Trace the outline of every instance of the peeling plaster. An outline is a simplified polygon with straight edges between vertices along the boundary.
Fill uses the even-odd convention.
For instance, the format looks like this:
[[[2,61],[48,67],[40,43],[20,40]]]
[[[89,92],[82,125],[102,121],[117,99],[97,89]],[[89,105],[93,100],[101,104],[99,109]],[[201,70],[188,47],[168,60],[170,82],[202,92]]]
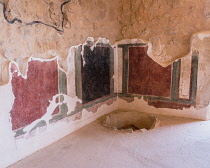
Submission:
[[[104,102],[100,103],[97,104],[91,107],[87,108],[86,107],[87,111],[94,113],[96,113],[98,111],[98,107],[99,108],[103,105],[107,105],[108,106],[113,104],[117,99],[115,96],[114,98],[110,98],[110,99]]]
[[[4,148],[0,148],[6,150],[1,150],[0,153],[3,156],[5,156],[5,151],[7,151],[6,153],[9,158],[4,163],[0,165],[0,168],[3,168],[31,154],[51,144],[65,136],[90,123],[95,120],[102,116],[107,114],[111,111],[117,110],[118,105],[117,101],[114,101],[111,105],[107,105],[105,104],[99,107],[97,112],[93,114],[85,109],[83,109],[79,116],[80,116],[78,121],[78,114],[64,118],[64,119],[52,123],[47,126],[42,127],[31,131],[28,135],[29,136],[21,136],[14,139],[14,133],[13,131],[13,136],[8,140],[11,140],[7,143],[1,139],[2,144],[4,144]],[[51,106],[52,108],[55,104]],[[2,157],[4,158],[3,160],[7,158]]]
[[[64,5],[65,5],[70,2],[72,1],[70,0],[68,0],[61,4],[61,8],[60,6],[62,17],[62,28],[60,29],[52,25],[44,23],[45,22],[39,21],[25,22],[17,18],[15,18],[11,20],[9,20],[7,15],[6,12],[6,8],[7,8],[5,3],[1,1],[0,0],[0,4],[4,7],[3,8],[4,19],[10,24],[14,24],[16,22],[23,24],[25,24],[27,26],[35,24],[42,24],[48,27],[50,27],[54,29],[59,32],[64,32],[64,14],[63,9]]]
[[[0,130],[2,137],[0,141],[1,150],[0,153],[3,157],[3,162],[0,163],[0,168],[4,167],[52,143],[66,135],[87,124],[96,119],[100,116],[116,109],[121,108],[134,109],[140,111],[152,112],[166,115],[179,116],[201,119],[205,120],[210,118],[209,110],[210,92],[209,84],[210,82],[210,62],[208,57],[210,53],[209,46],[209,37],[210,32],[200,32],[200,31],[209,29],[208,17],[208,12],[207,1],[189,1],[183,2],[155,1],[151,0],[145,1],[120,0],[112,1],[99,0],[87,1],[71,1],[71,8],[63,8],[70,0],[65,2],[60,6],[59,14],[55,14],[55,18],[50,17],[48,25],[45,18],[36,15],[37,21],[28,13],[23,10],[27,7],[20,4],[28,1],[10,1],[13,7],[11,16],[7,15],[5,2],[0,1],[2,10],[1,17],[2,41],[0,41],[0,102],[1,106],[0,121]],[[68,108],[67,114],[70,115],[75,108],[78,102],[82,101],[76,97],[75,88],[75,52],[79,46],[84,46],[84,44],[73,46],[84,41],[89,36],[95,36],[88,40],[91,44],[92,51],[97,43],[110,43],[107,39],[99,38],[95,44],[93,39],[101,36],[109,38],[112,44],[117,40],[130,38],[133,40],[123,40],[119,43],[145,43],[148,47],[148,55],[156,62],[163,66],[167,66],[179,58],[188,56],[195,52],[199,52],[199,56],[198,87],[196,105],[197,109],[193,108],[181,110],[163,109],[157,109],[147,104],[143,99],[127,99],[123,100],[119,97],[115,98],[108,100],[108,104],[102,103],[83,110],[75,115],[67,117],[63,119],[33,130],[33,125],[43,118],[47,123],[51,117],[52,110],[60,104],[66,104]],[[68,84],[69,87],[67,95],[63,94],[64,100],[58,103],[53,99],[47,109],[46,116],[37,120],[34,124],[30,125],[26,129],[28,136],[18,137],[14,139],[14,133],[11,126],[11,118],[9,113],[14,102],[14,96],[12,92],[11,79],[11,75],[9,72],[11,62],[15,63],[18,68],[18,74],[27,79],[27,63],[31,57],[38,57],[33,59],[45,61],[58,57],[60,68],[69,77]],[[115,62],[119,63],[118,70],[115,66],[118,75],[114,76],[115,82],[115,92],[121,93],[122,68],[120,55]],[[49,6],[49,12],[44,10],[40,13],[53,13],[57,11]],[[185,91],[188,87],[186,82],[183,86]],[[56,18],[62,16],[62,23]],[[196,21],[196,25],[192,27],[192,22]],[[157,23],[161,25],[157,28]],[[83,58],[83,48],[81,54]],[[45,2],[49,5],[50,1]],[[184,92],[184,97],[187,93],[188,92]],[[18,10],[13,11],[14,8]]]
[[[49,100],[50,104],[47,109],[47,111],[41,118],[36,120],[26,127],[25,127],[23,131],[29,133],[39,122],[44,121],[48,125],[50,120],[52,119],[52,115],[54,111],[56,108],[57,107],[62,104],[66,104],[68,109],[68,111],[67,115],[68,115],[73,111],[75,110],[76,106],[77,103],[81,103],[83,102],[74,95],[68,94],[70,95],[60,94],[56,94],[52,99],[52,101]],[[28,62],[33,61],[31,60],[36,61],[34,60],[41,62],[52,61],[57,60],[57,57],[55,57],[51,59],[29,58],[28,57]],[[13,64],[15,64],[17,68],[16,72],[18,73],[18,76],[20,76],[25,79],[27,79],[27,75],[23,76],[20,71],[17,63],[13,62]],[[72,69],[71,64],[69,64],[69,69],[73,72],[75,71],[75,67],[73,67]],[[62,96],[62,101],[60,102],[56,102],[60,96],[61,98]],[[71,87],[69,89],[75,93],[75,88]],[[74,81],[74,86],[75,84],[75,75],[74,77],[70,82]],[[71,51],[76,48],[72,48],[69,50]],[[72,61],[74,66],[74,61],[71,60],[70,63],[71,63]],[[57,63],[58,69],[60,69],[58,65]],[[67,72],[65,72],[61,69],[65,74]],[[70,56],[71,56],[72,53],[70,52]],[[28,70],[29,69],[26,69],[26,73]],[[67,84],[70,85],[70,83]],[[68,93],[70,93],[69,91]]]
[[[15,134],[12,130],[11,120],[10,115],[11,108],[13,104],[15,98],[12,92],[11,79],[12,74],[9,72],[10,79],[7,85],[0,86],[0,99],[2,99],[0,102],[2,105],[4,113],[0,113],[0,121],[1,128],[6,128],[0,130],[3,136],[0,141],[0,146],[2,146],[0,153],[7,151],[6,154],[2,154],[4,157],[5,162],[0,164],[0,168],[3,168],[13,163],[46,146],[52,143],[66,135],[95,120],[103,115],[107,114],[111,111],[116,110],[118,106],[117,99],[109,100],[105,104],[101,103],[97,108],[97,112],[94,110],[88,109],[88,111],[84,109],[80,112],[74,115],[70,114],[76,109],[77,103],[83,103],[77,96],[73,97],[63,94],[58,94],[52,97],[52,98],[46,112],[43,116],[24,128],[25,134],[14,138]],[[55,108],[62,104],[66,104],[68,109],[67,115],[71,115],[63,119],[58,121],[50,122],[52,118],[52,114]],[[25,74],[20,73],[20,68],[16,62],[11,62],[8,68],[10,69],[11,64],[15,64],[17,67],[18,76],[19,75],[27,79],[27,75],[28,67],[24,67]],[[33,60],[42,61],[40,62],[51,61],[57,59],[56,57],[49,59],[34,58],[30,57],[32,58],[27,58],[26,62],[29,62]],[[40,127],[36,127],[37,124],[43,120],[47,125]],[[63,97],[62,101],[57,101],[57,97]],[[65,71],[58,66],[58,70],[59,69],[66,73]],[[71,70],[74,71],[74,68]]]
[[[52,102],[50,99],[49,103],[50,101],[50,105],[47,107],[47,111],[41,118],[34,121],[29,125],[24,128],[23,130],[26,134],[25,133],[26,137],[29,133],[36,125],[37,124],[41,121],[45,121],[45,122],[47,126],[49,125],[49,121],[52,119],[52,115],[54,111],[57,107],[57,106],[62,104],[62,102],[57,102],[56,104],[56,98],[57,98],[63,94],[58,94],[54,96],[53,95]]]
[[[119,97],[118,103],[119,101],[119,109],[130,110],[143,112],[148,113],[158,114],[163,115],[175,116],[179,117],[181,116],[185,118],[199,119],[202,120],[209,120],[210,113],[209,108],[210,107],[207,107],[200,109],[199,110],[193,107],[191,107],[188,109],[178,110],[174,109],[162,108],[161,109],[150,106],[148,104],[143,98],[139,99],[136,96],[133,101],[129,103],[127,101],[120,98]]]
[[[199,66],[198,73],[197,89],[196,104],[196,108],[199,109],[204,108],[208,106],[210,101],[210,93],[209,95],[210,90],[209,86],[210,80],[210,73],[209,75],[210,70],[207,70],[210,68],[209,64],[210,64],[208,56],[210,53],[210,49],[209,51],[208,47],[210,43],[209,38],[210,31],[205,31],[207,32],[199,32],[192,35],[191,40],[190,50],[187,55],[184,55],[181,59],[185,59],[191,56],[192,56],[193,53],[197,52],[198,54],[198,68]],[[153,51],[153,45],[151,42],[139,39],[126,39],[115,43],[115,45],[122,44],[127,44],[144,43],[148,45],[148,49],[147,53],[149,57],[159,64],[164,67],[170,65],[168,64],[172,64],[173,61],[178,61],[179,59],[174,60],[166,64],[162,64],[160,61],[156,60]],[[185,90],[185,92],[187,88],[186,86]],[[183,96],[186,97],[187,95]],[[184,87],[187,85],[183,84],[185,85]]]
[[[83,67],[84,67],[86,63],[84,57],[84,47],[87,45],[91,45],[90,50],[91,48],[92,52],[95,46],[94,41],[95,41],[93,37],[88,37],[84,44],[82,46],[81,54],[83,62]]]
[[[12,148],[4,148],[11,149],[9,153],[8,151],[8,156],[17,151],[14,157],[9,159],[9,164],[13,163],[18,160],[50,144],[73,131],[85,125],[101,116],[110,112],[117,109],[137,110],[139,111],[151,113],[151,112],[164,115],[181,116],[189,118],[193,118],[205,120],[209,119],[210,115],[208,111],[209,107],[203,108],[199,110],[192,107],[189,109],[177,110],[162,108],[163,109],[158,109],[148,105],[147,102],[142,99],[134,98],[128,100],[124,100],[118,97],[117,99],[115,98],[111,99],[106,102],[93,106],[90,108],[84,109],[80,112],[72,116],[69,116],[61,120],[53,122],[49,124],[50,119],[52,119],[52,114],[54,110],[58,105],[62,104],[66,104],[68,108],[67,115],[71,115],[72,111],[74,111],[76,107],[77,103],[81,103],[80,99],[72,94],[67,95],[63,94],[58,94],[53,97],[51,102],[47,109],[46,114],[42,117],[26,127],[25,127],[24,131],[27,133],[25,135],[14,138],[14,133],[11,129],[11,126],[9,112],[4,116],[8,119],[3,118],[2,129],[7,124],[8,129],[7,133],[10,134],[8,137],[13,145],[9,146]],[[59,67],[61,70],[67,74],[71,72],[73,73],[72,79],[74,78],[75,64],[74,66],[75,58],[75,52],[81,44],[70,48],[68,57],[67,58],[68,61],[67,66],[67,71]],[[3,86],[0,86],[0,90],[3,89],[7,90],[7,94],[9,89],[14,102],[14,96],[10,85],[11,80],[9,83]],[[20,73],[18,74],[26,78],[27,78],[27,67],[22,67],[22,71],[21,68],[17,63],[15,63],[19,69],[18,70],[26,73]],[[47,61],[57,59],[54,57],[50,59],[32,58],[27,58],[24,62],[32,60]],[[45,121],[47,125],[33,129],[39,121]],[[141,40],[135,39],[130,41],[126,41],[125,44],[130,43],[134,43],[145,42]],[[62,95],[64,99],[60,102],[56,102],[56,98]],[[56,52],[52,50],[48,52],[53,56],[58,56]],[[99,42],[103,41],[105,39],[101,39],[97,41]],[[5,144],[6,139],[0,143]],[[73,79],[72,83],[72,85],[76,83]],[[8,107],[12,107],[11,103]],[[8,162],[4,164],[4,165],[8,165]],[[53,134],[58,133],[56,136]],[[115,54],[119,54],[117,51]],[[49,140],[49,137],[53,137]],[[3,93],[5,92],[0,92],[0,94]],[[22,150],[23,152],[19,152]]]
[[[12,108],[11,113],[12,118],[13,130],[15,130],[25,126],[31,123],[35,120],[42,116],[46,111],[49,104],[48,100],[51,99],[54,94],[58,94],[58,68],[57,57],[50,60],[44,60],[29,58],[28,61],[28,67],[26,76],[23,76],[19,70],[17,63],[12,63],[11,72],[12,78],[11,83],[12,81],[12,89],[15,96],[15,101]]]
[[[161,1],[156,1],[148,0],[147,2],[139,0],[135,1],[115,0],[117,1],[94,0],[90,2],[85,0],[83,1],[78,1],[74,0],[69,3],[69,1],[64,2],[65,7],[62,11],[62,6],[56,4],[56,7],[52,7],[51,1],[39,1],[45,5],[44,10],[40,12],[35,16],[38,9],[30,11],[32,2],[28,4],[27,0],[23,0],[19,1],[7,1],[10,9],[11,6],[11,14],[7,11],[8,18],[20,18],[26,22],[30,22],[34,20],[43,20],[43,22],[52,25],[60,25],[64,26],[66,31],[61,36],[55,31],[51,31],[52,28],[43,25],[37,24],[33,26],[28,26],[20,24],[2,24],[3,28],[2,31],[5,32],[8,37],[8,43],[7,40],[1,42],[5,57],[11,60],[21,57],[33,56],[35,52],[39,57],[43,57],[42,53],[52,49],[57,51],[60,56],[60,60],[66,56],[67,51],[65,46],[72,45],[70,46],[83,42],[89,36],[93,36],[96,38],[102,36],[109,38],[112,43],[117,40],[131,38],[135,38],[144,39],[151,42],[154,47],[153,55],[155,56],[154,60],[164,66],[165,66],[177,58],[184,57],[189,49],[190,36],[194,33],[210,29],[209,28],[209,17],[208,13],[209,7],[209,3],[207,0],[203,1],[177,1],[179,2],[165,0]],[[4,15],[2,11],[1,16],[5,22]],[[20,40],[22,45],[23,46],[17,47]],[[196,22],[195,26],[190,26],[194,21]],[[61,19],[65,19],[65,23],[61,23]],[[70,27],[65,27],[67,21]],[[2,4],[0,8],[4,8]],[[14,38],[15,34],[18,38]],[[3,40],[6,36],[2,36]],[[146,9],[150,7],[151,10]],[[20,50],[21,47],[25,48]],[[159,24],[162,26],[157,26]]]
[[[79,100],[77,96],[73,98],[66,95],[62,95],[64,96],[64,100],[63,103],[66,103],[68,108],[68,112],[67,115],[69,115],[75,110],[77,103],[82,103],[82,101],[80,98]]]
[[[164,67],[166,67],[171,64],[172,64],[173,61],[176,61],[174,60],[169,61],[171,62],[166,62],[159,59],[160,55],[164,60],[166,56],[169,57],[165,54],[164,47],[165,49],[164,45],[160,44],[160,40],[157,38],[152,38],[154,39],[150,39],[150,41],[149,41],[142,39],[126,39],[119,41],[115,42],[115,45],[124,44],[139,44],[141,43],[146,45],[144,46],[148,46],[148,48],[147,53],[149,57],[153,59],[153,60],[159,64]]]
[[[183,57],[172,59],[169,61],[165,61],[170,59],[167,59],[171,57],[172,56],[166,55],[165,50],[165,45],[163,44],[161,44],[160,40],[158,37],[154,37],[148,41],[143,39],[126,39],[119,41],[115,42],[114,45],[125,44],[135,44],[140,43],[144,44],[148,46],[148,50],[147,53],[149,57],[159,64],[164,67],[166,67],[176,61],[181,58],[187,57],[187,56],[191,55],[194,50],[199,50],[194,44],[197,40],[197,36],[201,41],[205,38],[209,38],[210,36],[210,31],[205,31],[207,32],[198,32],[192,35],[191,38],[190,49],[188,53],[189,54],[183,55],[181,56]],[[201,47],[200,45],[197,47]]]
[[[23,131],[25,132],[25,136],[29,136],[28,135],[30,132],[36,125],[37,124],[42,121],[44,121],[45,122],[47,127],[48,127],[53,116],[52,115],[54,111],[59,105],[63,104],[67,104],[68,110],[67,116],[68,115],[73,111],[75,110],[77,102],[82,103],[82,101],[76,97],[74,98],[72,98],[66,95],[62,94],[58,94],[54,96],[53,96],[52,100],[49,101],[50,103],[49,107],[48,105],[47,111],[41,118],[36,120],[32,123],[24,128]],[[56,99],[61,96],[65,97],[64,98],[64,100],[60,102],[56,102]]]

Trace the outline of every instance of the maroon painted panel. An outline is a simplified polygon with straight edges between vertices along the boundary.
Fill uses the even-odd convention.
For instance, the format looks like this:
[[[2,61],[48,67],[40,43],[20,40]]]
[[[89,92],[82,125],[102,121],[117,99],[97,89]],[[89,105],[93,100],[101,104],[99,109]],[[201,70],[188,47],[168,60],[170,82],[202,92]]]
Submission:
[[[12,124],[12,129],[15,130],[24,126],[28,125],[37,119],[41,118],[46,112],[47,108],[49,105],[49,100],[51,100],[54,95],[58,94],[58,71],[57,60],[40,62],[40,61],[33,60],[28,63],[27,79],[25,79],[21,76],[18,76],[16,69],[18,68],[12,63],[11,71],[13,75],[12,80],[12,86],[15,99],[11,112]],[[58,110],[55,112],[53,113],[58,113]]]
[[[167,67],[163,67],[161,66],[150,58],[147,54],[147,47],[129,47],[129,71],[128,92],[131,94],[149,95],[166,97],[170,97],[171,83],[171,65]]]
[[[148,103],[148,105],[153,106],[156,108],[165,108],[174,109],[178,109],[183,110],[183,108],[190,108],[191,106],[192,105],[179,103],[174,102],[160,101],[153,100],[149,100]]]

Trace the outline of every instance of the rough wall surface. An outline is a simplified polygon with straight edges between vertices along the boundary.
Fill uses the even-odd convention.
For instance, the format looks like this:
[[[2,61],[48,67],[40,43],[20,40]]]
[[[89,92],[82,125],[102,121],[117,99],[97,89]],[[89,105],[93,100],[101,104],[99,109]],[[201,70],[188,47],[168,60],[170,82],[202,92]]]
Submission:
[[[146,40],[151,42],[153,46],[153,51],[154,59],[158,62],[162,64],[168,64],[172,61],[178,58],[185,56],[189,52],[190,44],[190,39],[192,35],[197,32],[204,31],[209,29],[209,7],[210,3],[206,0],[139,0],[135,1],[131,0],[126,2],[127,6],[124,6],[121,12],[121,17],[124,21],[120,31],[121,39],[130,38],[137,38]]]
[[[190,44],[190,39],[193,34],[201,31],[205,31],[209,29],[209,11],[210,3],[206,0],[155,0],[114,0],[116,1],[108,0],[59,0],[55,1],[51,0],[38,0],[34,1],[22,0],[15,1],[11,0],[1,0],[0,9],[0,23],[1,30],[0,39],[0,63],[12,60],[18,62],[21,66],[25,66],[22,59],[30,56],[42,58],[49,58],[56,55],[59,56],[61,67],[67,68],[66,59],[68,52],[68,47],[77,44],[84,42],[88,36],[99,37],[107,37],[112,43],[118,40],[129,38],[137,38],[150,41],[153,46],[153,59],[164,65],[168,64],[177,58],[185,56],[189,52]],[[9,79],[3,78],[2,84]],[[34,22],[35,21],[43,22],[43,24]],[[26,73],[23,68],[23,73]],[[5,5],[5,12],[3,5]]]
[[[9,77],[8,64],[11,60],[17,62],[23,75],[26,75],[27,65],[27,58],[29,57],[49,59],[53,56],[58,56],[60,67],[67,71],[68,67],[67,60],[69,47],[78,44],[82,43],[89,37],[105,37],[109,39],[111,43],[122,39],[137,38],[146,41],[150,44],[149,56],[161,65],[166,66],[178,58],[186,56],[194,48],[202,53],[208,53],[208,37],[200,44],[196,37],[195,33],[210,30],[210,18],[209,14],[210,2],[206,0],[135,0],[114,0],[59,0],[55,1],[51,0],[38,0],[34,1],[22,0],[12,1],[14,0],[0,0],[0,26],[1,30],[0,37],[0,86],[8,83]],[[207,105],[210,98],[203,100],[202,95],[207,88],[208,78],[206,78],[206,83],[199,88],[201,95],[199,101],[203,104]],[[207,54],[204,54],[203,58],[204,60]],[[191,43],[195,44],[191,48]],[[208,32],[205,34],[208,36]]]
[[[115,1],[107,0],[109,1],[101,0],[72,0],[68,1],[60,0],[38,0],[34,1],[22,0],[15,1],[11,0],[12,1],[0,1],[0,26],[1,30],[0,39],[0,64],[7,61],[15,61],[23,67],[26,66],[26,63],[22,60],[27,57],[50,58],[53,56],[58,56],[61,67],[67,70],[67,66],[66,59],[68,55],[69,47],[77,44],[84,43],[87,37],[106,37],[110,39],[114,42],[118,35],[120,10],[118,8],[119,0]],[[8,76],[1,80],[1,85],[8,81]],[[61,5],[65,2],[69,2],[62,6],[62,13],[61,10]],[[22,74],[27,74],[22,67]],[[3,4],[6,6],[6,11],[4,11]],[[43,23],[37,23],[33,21],[38,21]],[[5,20],[4,13],[7,18]],[[7,21],[15,21],[9,23]],[[5,70],[4,73],[8,73]]]
[[[5,156],[0,162],[0,168],[4,167],[54,142],[62,137],[94,120],[100,116],[120,107],[125,109],[129,107],[134,110],[146,110],[146,112],[154,111],[161,114],[182,116],[203,119],[210,118],[210,116],[206,116],[208,112],[210,85],[210,59],[209,61],[210,32],[196,33],[210,30],[209,19],[210,2],[206,0],[111,0],[36,0],[32,1],[26,0],[0,0],[0,26],[1,30],[0,37],[0,129],[1,138],[0,143],[0,155]],[[80,49],[85,45],[82,45],[88,37],[93,37],[97,39],[100,37],[104,37],[110,40],[110,44],[125,39],[142,39],[134,42],[139,43],[145,42],[148,46],[148,54],[154,61],[163,66],[167,66],[180,57],[191,58],[181,62],[181,76],[180,84],[181,92],[176,88],[176,95],[180,94],[184,98],[190,98],[191,75],[187,75],[191,70],[191,62],[193,53],[197,53],[198,59],[198,72],[196,106],[199,110],[192,107],[187,107],[190,109],[176,110],[171,110],[172,105],[168,102],[167,107],[159,109],[154,108],[164,105],[161,101],[155,103],[150,100],[151,107],[142,99],[135,97],[121,99],[117,99],[115,94],[110,94],[109,97],[95,102],[84,107],[81,107],[81,91],[79,83],[81,80],[81,69],[77,67],[81,61],[82,53]],[[51,77],[57,79],[56,90],[58,85],[59,95],[55,92],[45,100],[49,105],[45,110],[45,114],[39,118],[40,116],[23,125],[13,126],[11,122],[11,110],[16,100],[16,96],[12,84],[12,75],[10,71],[11,62],[16,64],[20,72],[15,78],[25,77],[23,78],[30,79],[34,75],[26,77],[30,71],[28,67],[28,60],[33,57],[45,61],[57,57],[58,61],[57,68],[51,68],[58,70],[58,80],[56,76]],[[123,58],[115,58],[115,68],[122,67],[114,76],[119,80],[123,70],[122,64]],[[59,106],[59,116],[53,118],[52,113]],[[12,130],[26,125],[29,124],[19,133]],[[116,90],[123,90],[118,82]],[[40,121],[44,121],[47,124],[39,126]],[[57,122],[50,123],[51,119],[55,119]],[[89,48],[94,50],[94,45]],[[79,46],[70,48],[75,45]],[[176,64],[180,64],[179,60]],[[40,68],[35,67],[35,70]],[[109,76],[112,78],[113,74]]]

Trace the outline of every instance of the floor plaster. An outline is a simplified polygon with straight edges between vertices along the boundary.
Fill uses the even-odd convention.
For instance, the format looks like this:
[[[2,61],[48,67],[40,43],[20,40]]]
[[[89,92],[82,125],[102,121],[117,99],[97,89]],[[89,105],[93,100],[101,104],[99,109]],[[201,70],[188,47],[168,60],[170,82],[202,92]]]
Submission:
[[[96,121],[67,136],[59,141],[37,152],[8,168],[41,168],[45,167],[56,168],[68,168],[72,167],[79,168],[108,168],[106,167],[115,168],[209,168],[210,164],[210,121],[203,121],[188,119],[174,117],[158,116],[158,117],[161,122],[160,127],[143,133],[136,132],[130,133],[123,133],[119,131],[112,131],[101,126],[98,121]]]

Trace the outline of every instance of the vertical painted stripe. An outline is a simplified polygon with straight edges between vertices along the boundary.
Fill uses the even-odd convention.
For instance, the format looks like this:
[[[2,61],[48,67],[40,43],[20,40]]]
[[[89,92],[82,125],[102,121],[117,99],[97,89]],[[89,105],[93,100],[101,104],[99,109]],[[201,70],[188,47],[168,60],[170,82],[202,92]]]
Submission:
[[[114,46],[114,93],[118,93],[118,78],[119,80],[118,76],[119,78],[119,74],[118,71],[119,73],[118,68],[119,70],[118,61],[118,47],[116,46]]]
[[[178,100],[179,87],[179,83],[180,69],[180,65],[181,61],[179,59],[177,62],[176,60],[173,64],[172,80],[172,84],[171,95],[171,99],[174,101]]]
[[[191,91],[190,100],[191,100],[193,104],[195,104],[197,89],[197,83],[198,67],[198,57],[197,55],[193,55],[192,58],[192,69],[191,82],[192,80],[191,84],[192,83],[191,87]]]
[[[67,77],[65,72],[61,70],[59,70],[59,93],[67,94]],[[59,109],[61,116],[65,116],[68,110],[68,109],[66,104],[63,104],[59,106]],[[60,96],[60,101],[63,101],[63,96]]]
[[[109,45],[110,53],[110,60],[109,64],[110,68],[110,93],[114,93],[114,77],[113,79],[114,75],[114,50],[111,45],[110,47]]]
[[[128,91],[127,87],[128,89],[128,53],[129,55],[128,51],[128,47],[124,47],[123,50],[123,85],[122,92],[123,90],[123,95],[127,95]]]
[[[64,71],[60,70],[59,71],[59,93],[67,94],[67,84],[66,73]]]
[[[81,68],[82,64],[81,66],[82,62],[81,61],[81,56],[82,46],[79,46],[77,50],[76,51],[76,63],[75,61],[76,67],[76,80],[75,78],[76,82],[76,94],[79,99],[82,99],[82,83],[81,81],[82,79],[81,74],[82,76]]]

